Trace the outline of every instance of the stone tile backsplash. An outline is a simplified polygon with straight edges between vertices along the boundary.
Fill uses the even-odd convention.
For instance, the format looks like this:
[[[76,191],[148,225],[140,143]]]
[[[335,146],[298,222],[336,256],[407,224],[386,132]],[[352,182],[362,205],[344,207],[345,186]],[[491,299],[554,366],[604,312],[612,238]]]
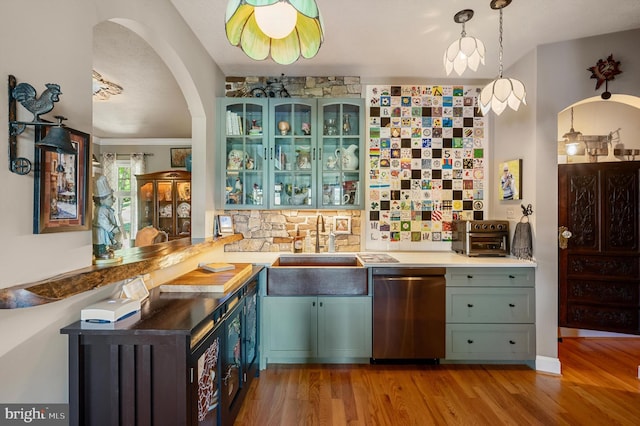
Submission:
[[[336,216],[351,218],[351,234],[336,234],[336,252],[356,252],[361,251],[361,212],[356,210],[338,211],[324,211],[282,210],[249,211],[224,211],[233,216],[235,232],[243,234],[243,240],[225,246],[225,252],[292,252],[293,237],[298,229],[301,236],[310,236],[310,250],[315,251],[316,226],[317,216],[321,213],[325,221],[325,232],[320,234],[321,252],[327,252],[330,226]]]

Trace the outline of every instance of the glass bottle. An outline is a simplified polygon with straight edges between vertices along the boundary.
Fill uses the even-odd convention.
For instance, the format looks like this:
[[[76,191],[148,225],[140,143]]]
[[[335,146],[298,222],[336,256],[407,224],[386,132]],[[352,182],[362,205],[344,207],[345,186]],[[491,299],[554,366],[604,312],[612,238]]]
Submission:
[[[347,135],[350,134],[351,131],[350,114],[344,114],[343,119],[343,134]]]

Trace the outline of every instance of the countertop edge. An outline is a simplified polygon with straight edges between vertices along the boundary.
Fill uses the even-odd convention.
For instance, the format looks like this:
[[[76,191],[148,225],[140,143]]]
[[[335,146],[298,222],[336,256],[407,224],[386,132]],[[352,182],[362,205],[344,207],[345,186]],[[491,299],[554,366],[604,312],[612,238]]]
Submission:
[[[123,250],[115,253],[122,256],[123,260],[119,263],[107,265],[94,265],[61,274],[47,279],[32,283],[28,283],[0,289],[0,309],[13,309],[37,306],[65,299],[74,295],[105,286],[125,279],[144,274],[180,263],[205,251],[215,247],[231,243],[243,239],[242,234],[235,234],[230,236],[216,238],[194,239],[185,238],[144,247]]]

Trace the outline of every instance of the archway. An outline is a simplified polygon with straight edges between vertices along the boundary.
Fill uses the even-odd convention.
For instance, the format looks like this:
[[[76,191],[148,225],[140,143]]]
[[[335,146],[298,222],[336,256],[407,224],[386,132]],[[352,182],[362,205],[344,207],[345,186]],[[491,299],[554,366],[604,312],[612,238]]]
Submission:
[[[216,171],[213,155],[206,153],[214,149],[215,131],[215,98],[220,95],[224,87],[221,82],[224,77],[219,69],[187,26],[180,21],[175,20],[175,10],[169,5],[159,4],[153,15],[149,15],[148,10],[132,5],[127,2],[116,2],[104,7],[99,7],[98,22],[108,20],[119,24],[135,33],[148,43],[166,64],[178,85],[186,102],[191,118],[191,130],[193,157],[191,181],[195,183],[192,190],[192,211],[191,237],[200,239],[212,235],[214,211],[213,192],[206,189],[206,182],[213,182]]]
[[[561,111],[558,115],[558,159],[560,175],[565,176],[568,172],[563,163],[610,163],[639,159],[640,149],[640,97],[626,95],[613,95],[610,100],[603,100],[597,96],[579,101]],[[573,202],[565,199],[571,198],[562,195],[561,187],[567,189],[567,184],[562,182],[582,182],[580,181],[560,179],[558,208],[559,226],[566,225],[559,217],[575,221],[583,216],[579,213],[567,217],[568,211],[583,212],[584,208],[574,209],[567,205]],[[559,327],[559,337],[619,337],[628,335],[597,330]],[[607,237],[610,226],[600,225],[601,218],[593,221],[589,221],[585,226],[596,223],[592,233],[602,239],[597,246],[602,248],[602,255],[606,257],[609,238]],[[582,134],[573,145],[579,147],[578,151],[572,154],[564,153],[565,143],[562,137],[572,129]],[[561,292],[564,286],[568,286],[568,280],[563,281],[563,256],[559,255],[558,260],[559,280],[558,285]],[[576,247],[580,252],[579,258],[588,258],[590,253],[585,250],[582,242]],[[580,171],[575,175],[582,179],[588,177],[587,168],[578,165]],[[599,196],[601,189],[594,192],[593,199],[609,200],[608,196]],[[577,291],[586,298],[585,289],[569,290],[569,294],[573,294]],[[621,173],[624,164],[614,166],[616,174]],[[584,141],[598,141],[590,149]],[[561,317],[563,310],[562,301],[559,300],[558,310]],[[581,286],[580,279],[574,277],[574,286]],[[572,256],[567,249],[562,249],[561,254]],[[593,282],[590,289],[595,291],[597,283]],[[613,288],[607,291],[616,292],[623,290]],[[595,187],[597,188],[609,186],[602,184]],[[571,121],[571,112],[574,116],[573,125]],[[606,201],[607,206],[615,201]],[[595,212],[593,217],[600,217]],[[600,204],[594,201],[596,207]],[[593,148],[599,144],[600,148]],[[602,296],[603,301],[608,298]]]

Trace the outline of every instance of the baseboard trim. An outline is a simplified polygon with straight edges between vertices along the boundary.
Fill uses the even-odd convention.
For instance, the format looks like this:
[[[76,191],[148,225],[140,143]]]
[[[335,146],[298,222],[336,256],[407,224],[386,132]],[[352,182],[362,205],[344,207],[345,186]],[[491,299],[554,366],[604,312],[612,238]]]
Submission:
[[[561,373],[561,364],[559,358],[554,358],[542,356],[537,356],[536,358],[535,367],[536,371],[560,375]]]

